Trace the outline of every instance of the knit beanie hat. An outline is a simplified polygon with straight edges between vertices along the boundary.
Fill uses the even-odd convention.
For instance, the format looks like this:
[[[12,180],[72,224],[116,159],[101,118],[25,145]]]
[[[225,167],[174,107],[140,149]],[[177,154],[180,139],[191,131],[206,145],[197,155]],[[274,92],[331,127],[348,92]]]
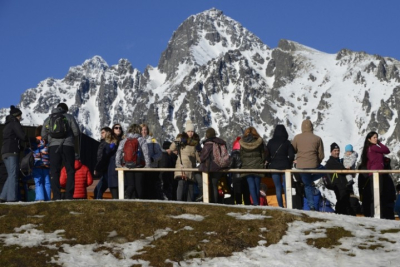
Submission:
[[[239,138],[238,136],[234,142],[233,141],[233,146],[232,150],[240,150],[240,145],[239,140],[241,139],[240,135]]]
[[[216,133],[214,129],[212,128],[208,128],[206,131],[206,137],[207,139],[211,138],[216,137]]]
[[[185,132],[192,131],[194,131],[194,126],[191,120],[187,120],[186,123]]]
[[[61,108],[65,111],[68,112],[68,110],[69,110],[67,105],[64,103],[60,103],[56,106],[59,108]]]
[[[349,144],[345,146],[345,152],[352,152],[353,150],[353,146],[350,144]]]
[[[17,108],[13,105],[11,105],[10,108],[10,115],[15,116],[13,117],[18,117],[18,116],[22,115],[22,114],[21,110]]]
[[[334,149],[339,149],[340,151],[339,145],[338,147],[337,142],[336,144],[335,142],[330,145],[330,149],[331,153]]]

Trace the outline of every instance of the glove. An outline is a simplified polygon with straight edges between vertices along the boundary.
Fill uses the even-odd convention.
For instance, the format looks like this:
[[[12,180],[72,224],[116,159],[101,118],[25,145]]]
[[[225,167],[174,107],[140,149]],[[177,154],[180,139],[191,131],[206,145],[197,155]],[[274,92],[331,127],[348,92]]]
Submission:
[[[200,144],[201,143],[198,143],[195,148],[197,152],[201,152],[202,148]]]
[[[187,139],[185,138],[181,138],[181,143],[186,145],[187,143]]]

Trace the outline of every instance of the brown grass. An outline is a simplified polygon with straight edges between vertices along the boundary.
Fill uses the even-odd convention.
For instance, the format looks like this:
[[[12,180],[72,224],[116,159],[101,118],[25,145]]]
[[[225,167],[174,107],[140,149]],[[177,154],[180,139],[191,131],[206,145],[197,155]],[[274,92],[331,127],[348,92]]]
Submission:
[[[29,224],[34,224],[36,229],[49,233],[62,229],[66,231],[62,234],[66,241],[52,243],[57,249],[46,248],[45,244],[30,248],[25,248],[17,246],[7,246],[0,242],[0,266],[56,266],[49,263],[52,258],[56,258],[59,251],[63,252],[62,244],[68,244],[72,246],[78,244],[98,244],[96,251],[106,251],[118,258],[122,257],[119,252],[102,245],[106,242],[122,243],[129,242],[153,236],[151,246],[144,247],[142,254],[134,256],[134,258],[149,261],[151,266],[171,266],[165,263],[167,259],[177,262],[192,258],[229,256],[236,252],[259,245],[259,241],[264,240],[266,246],[279,242],[287,230],[288,223],[299,220],[311,223],[319,220],[304,216],[300,216],[276,210],[256,209],[239,209],[232,206],[214,206],[194,204],[182,204],[171,202],[160,203],[154,202],[119,201],[60,201],[48,203],[39,203],[28,205],[0,205],[0,234],[15,233],[14,228]],[[340,237],[349,235],[341,229],[331,231],[327,228],[327,234],[337,236],[324,241],[320,245],[318,240],[314,240],[320,248],[333,246],[331,240],[337,241]],[[256,214],[272,217],[259,220],[239,220],[226,214],[230,212]],[[182,214],[194,214],[203,216],[204,220],[200,222],[186,219],[177,219],[170,217]],[[156,239],[154,235],[157,230],[170,228],[167,235]],[[111,231],[116,231],[118,236],[108,237]],[[182,230],[186,226],[193,230]],[[260,229],[265,227],[267,231]]]

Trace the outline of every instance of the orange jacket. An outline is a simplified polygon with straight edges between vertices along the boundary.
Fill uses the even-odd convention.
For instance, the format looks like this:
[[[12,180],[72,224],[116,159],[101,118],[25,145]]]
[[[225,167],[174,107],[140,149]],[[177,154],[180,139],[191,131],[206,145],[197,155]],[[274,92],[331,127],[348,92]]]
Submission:
[[[79,160],[75,160],[74,166],[75,168],[75,186],[73,198],[76,199],[86,199],[87,197],[87,192],[86,188],[92,184],[93,182],[93,178],[88,167],[82,164]],[[66,169],[64,166],[61,171],[60,178],[60,183],[61,187],[65,188],[67,180],[67,176]]]

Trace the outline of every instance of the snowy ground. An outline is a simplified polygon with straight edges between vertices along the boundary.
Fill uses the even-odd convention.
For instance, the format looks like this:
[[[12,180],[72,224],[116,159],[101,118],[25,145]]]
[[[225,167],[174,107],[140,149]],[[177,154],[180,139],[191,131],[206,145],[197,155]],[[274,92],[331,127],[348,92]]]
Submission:
[[[326,267],[333,266],[398,266],[400,259],[400,221],[393,221],[370,218],[362,218],[324,213],[293,210],[286,211],[297,215],[304,213],[312,217],[325,219],[325,221],[312,224],[298,221],[289,224],[288,230],[279,243],[266,247],[262,245],[264,241],[260,241],[260,245],[254,248],[250,248],[226,258],[206,258],[177,263],[172,262],[174,266],[290,266],[322,266]],[[102,247],[109,247],[120,252],[124,257],[119,260],[105,250],[94,251],[100,244],[81,245],[63,245],[63,252],[59,252],[57,260],[53,258],[52,263],[64,266],[130,266],[136,264],[140,264],[144,266],[149,266],[148,262],[130,259],[144,247],[151,245],[152,241],[168,234],[172,230],[167,228],[157,230],[154,235],[128,243],[121,242],[101,244]],[[54,248],[53,243],[65,240],[62,228],[52,233],[45,233],[36,229],[36,225],[30,224],[15,228],[15,232],[10,234],[0,234],[0,242],[6,245],[17,245],[22,247],[45,246]],[[306,244],[306,239],[324,237],[326,228],[342,227],[352,233],[353,237],[339,239],[340,244],[330,249],[320,249]],[[238,208],[237,212],[227,214],[237,220],[261,220],[269,216],[247,214],[248,206],[244,209]],[[172,218],[195,221],[199,223],[204,219],[201,215],[191,214],[183,214]],[[192,231],[191,227],[183,225],[181,231]],[[109,232],[109,237],[118,236],[117,231]],[[391,230],[395,233],[381,233],[385,230]],[[365,249],[371,245],[378,247],[374,249]],[[279,209],[271,207],[261,207],[265,209]],[[267,233],[269,229],[260,229]]]

